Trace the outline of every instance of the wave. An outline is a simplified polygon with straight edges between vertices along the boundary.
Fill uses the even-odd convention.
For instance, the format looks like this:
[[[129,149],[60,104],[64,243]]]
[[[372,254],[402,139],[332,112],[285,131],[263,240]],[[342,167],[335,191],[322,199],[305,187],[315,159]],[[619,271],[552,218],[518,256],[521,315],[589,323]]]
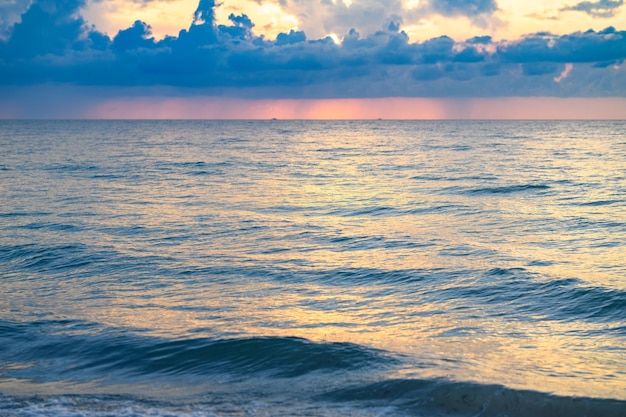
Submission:
[[[436,416],[525,417],[556,417],[560,416],[577,417],[597,416],[610,417],[625,417],[626,401],[607,399],[557,396],[536,391],[517,390],[498,385],[457,382],[439,379],[424,380],[414,379],[392,379],[378,382],[340,389],[323,395],[326,400],[345,402],[365,402],[371,406],[383,404],[395,406],[406,414],[421,416]]]
[[[73,164],[68,164],[54,163],[44,168],[44,170],[48,171],[67,172],[71,173],[75,172],[86,171],[97,171],[101,169],[101,168],[95,165],[90,164],[86,163],[82,164],[77,163]]]
[[[399,207],[380,205],[370,205],[356,208],[348,207],[335,208],[325,211],[319,211],[319,214],[324,215],[338,216],[350,218],[351,217],[397,217],[419,215],[434,213],[452,212],[469,213],[470,207],[462,204],[452,204],[446,203],[442,204],[424,205],[421,203]]]
[[[626,303],[626,291],[596,286],[588,285],[575,278],[557,279],[548,279],[539,277],[522,268],[493,268],[485,273],[481,282],[468,286],[460,286],[444,290],[452,298],[458,298],[477,301],[486,306],[506,306],[511,311],[524,314],[540,315],[549,320],[571,321],[580,320],[596,322],[621,322],[625,319]]]
[[[132,255],[124,254],[110,247],[100,247],[77,243],[42,244],[36,243],[29,244],[7,245],[0,245],[0,264],[7,273],[11,272],[18,278],[26,273],[33,273],[33,277],[52,276],[63,279],[78,275],[87,278],[101,279],[123,271],[126,275],[131,271],[138,276],[149,271],[160,271],[165,274],[175,273],[167,266],[172,259],[153,255]],[[131,280],[134,275],[128,275]]]
[[[592,207],[599,206],[603,206],[617,204],[622,204],[626,201],[622,200],[598,200],[596,201],[592,201],[580,203],[577,205],[582,206],[594,206]]]
[[[72,263],[68,258],[76,257],[81,258],[85,251],[85,246],[74,244],[51,246],[46,246],[35,244],[23,244],[25,245],[4,246],[0,252],[0,260],[11,263],[20,268],[38,270],[49,267],[53,268],[60,263],[67,265]]]
[[[426,175],[418,175],[408,178],[412,180],[433,181],[443,181],[447,182],[466,181],[493,181],[498,179],[498,176],[488,175],[479,175],[457,176],[448,176]]]
[[[0,246],[0,262],[5,263],[6,271],[15,270],[21,273],[27,271],[41,273],[64,273],[81,270],[87,267],[95,267],[99,265],[105,265],[116,257],[116,253],[109,251],[94,252],[89,246],[82,244],[70,244],[46,245],[32,244]],[[29,228],[40,227],[50,227],[46,224],[40,225],[30,225]],[[69,231],[63,228],[59,230]]]
[[[626,318],[626,291],[613,288],[588,284],[578,278],[557,278],[532,272],[524,268],[495,268],[484,270],[430,268],[396,269],[368,268],[362,267],[308,270],[297,270],[275,266],[269,268],[237,266],[202,267],[194,274],[228,277],[262,278],[285,284],[313,283],[344,288],[354,288],[364,286],[381,286],[401,294],[411,291],[417,299],[435,297],[440,303],[452,300],[460,309],[480,305],[485,314],[540,317],[545,320],[620,323]],[[458,281],[458,286],[449,284]],[[463,284],[469,278],[471,283]]]
[[[548,185],[544,184],[516,184],[516,185],[493,187],[489,187],[479,188],[467,190],[468,193],[473,194],[507,194],[538,190],[546,190],[552,188]]]
[[[168,341],[151,345],[120,344],[89,346],[88,352],[81,348],[86,360],[78,369],[90,368],[108,372],[121,372],[133,375],[167,374],[171,375],[184,374],[228,373],[245,374],[259,373],[279,377],[294,377],[317,371],[325,372],[358,368],[372,362],[379,360],[380,355],[373,351],[348,343],[314,343],[300,338],[256,337],[257,338],[216,340],[198,339],[175,341]],[[50,351],[50,346],[44,346],[45,351]]]
[[[83,230],[82,227],[76,225],[70,224],[39,221],[38,221],[18,226],[12,226],[11,228],[19,229],[34,230],[41,230],[69,232],[75,232]]]
[[[230,161],[211,162],[201,161],[195,161],[191,162],[187,161],[188,162],[178,162],[160,163],[156,165],[158,169],[166,171],[175,171],[186,175],[195,176],[223,176],[227,174],[227,169],[232,166],[232,162]]]
[[[213,393],[209,398],[194,398],[194,402],[182,404],[178,402],[127,395],[60,395],[21,397],[0,394],[0,414],[4,416],[62,416],[107,417],[111,416],[196,417],[205,417],[274,415],[335,417],[358,416],[472,417],[625,417],[626,401],[596,398],[558,396],[535,391],[509,389],[498,385],[479,384],[432,380],[391,379],[338,389],[320,395],[315,392],[294,392],[304,387],[295,384],[287,388],[287,393],[272,392],[271,384],[262,392],[237,392],[225,396]]]
[[[84,394],[12,396],[0,393],[0,415],[7,416],[106,416],[115,415],[188,416],[265,415],[372,416],[377,415],[431,417],[473,417],[585,417],[590,416],[625,417],[626,401],[606,398],[562,396],[540,391],[515,389],[498,384],[457,381],[441,378],[386,378],[382,373],[370,372],[372,366],[387,361],[383,353],[356,345],[341,343],[316,343],[296,338],[259,338],[208,341],[204,339],[155,343],[142,357],[131,349],[125,358],[119,352],[119,360],[110,361],[110,351],[113,347],[105,344],[100,350],[91,352],[92,359],[105,353],[99,362],[108,362],[108,366],[98,365],[100,378],[111,373],[126,377],[141,374],[149,384],[158,375],[160,384],[188,385],[218,380],[218,384],[205,385],[197,394],[186,394],[181,398],[158,394],[120,394],[115,386],[111,386],[112,394],[93,394],[89,390]],[[76,388],[76,370],[65,369],[59,376]],[[240,377],[233,381],[215,377],[217,373],[234,373]],[[118,381],[130,388],[135,381],[132,377]],[[68,359],[47,357],[47,361],[62,363]],[[4,369],[3,377],[20,372]],[[166,381],[162,377],[181,377]],[[347,377],[347,370],[357,371]],[[194,391],[189,385],[182,390]]]
[[[0,213],[0,218],[29,217],[42,217],[49,216],[53,213],[51,212],[7,212],[3,213]]]
[[[50,380],[68,379],[75,380],[94,380],[105,377],[110,378],[165,376],[182,376],[220,374],[241,375],[260,375],[274,377],[289,378],[317,372],[325,373],[375,367],[394,361],[386,352],[349,343],[318,343],[295,337],[255,337],[232,339],[213,339],[203,338],[175,340],[119,334],[98,334],[98,326],[81,322],[48,322],[17,325],[10,323],[0,323],[0,337],[6,342],[0,352],[0,360],[8,365],[28,362],[31,366],[5,372],[5,376],[28,379],[32,378],[41,379],[43,374]],[[64,333],[58,334],[55,330],[61,328]]]
[[[80,277],[99,282],[116,277],[123,272],[129,282],[145,277],[148,271],[170,278],[184,275],[219,280],[263,279],[286,284],[308,283],[346,288],[364,286],[384,286],[385,290],[402,294],[410,291],[416,295],[416,300],[435,295],[439,301],[454,300],[454,304],[463,308],[481,305],[486,314],[517,316],[531,316],[549,320],[615,323],[624,321],[626,308],[626,290],[588,284],[576,278],[556,278],[531,272],[523,268],[494,268],[489,270],[409,269],[359,268],[302,269],[274,266],[215,265],[191,268],[172,259],[153,256],[129,256],[106,248],[95,248],[81,244],[67,244],[51,245],[28,244],[0,246],[0,263],[10,279],[25,279],[25,272],[66,278]],[[319,245],[330,250],[352,250],[386,248],[414,248],[432,245],[433,241],[415,242],[364,236],[325,235],[317,237]],[[470,249],[461,247],[441,253],[452,256],[465,256]],[[463,284],[465,278],[472,278],[471,283]],[[448,285],[456,281],[459,285]],[[264,251],[276,250],[269,247]]]

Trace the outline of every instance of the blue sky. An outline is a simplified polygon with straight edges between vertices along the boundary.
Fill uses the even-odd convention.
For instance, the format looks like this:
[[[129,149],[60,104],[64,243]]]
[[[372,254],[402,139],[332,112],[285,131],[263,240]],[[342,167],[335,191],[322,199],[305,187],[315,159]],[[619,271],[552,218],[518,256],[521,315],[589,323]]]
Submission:
[[[377,117],[368,106],[385,106],[384,99],[394,99],[380,116],[393,117],[392,102],[399,118],[489,117],[489,111],[482,115],[475,108],[510,106],[510,113],[499,111],[498,116],[513,117],[528,106],[552,110],[555,117],[626,117],[626,9],[622,0],[517,2],[510,0],[343,0],[247,0],[225,1],[217,7],[212,0],[134,0],[130,1],[104,0],[4,0],[0,4],[0,117],[186,117],[265,117],[272,114],[296,118],[357,117]],[[457,108],[473,108],[472,113],[428,112],[423,109],[435,104]],[[361,113],[341,112],[343,107],[360,108]],[[294,104],[307,112],[293,112]],[[559,113],[559,109],[571,108],[570,113]],[[325,102],[334,111],[323,111]],[[416,105],[414,114],[405,108]]]

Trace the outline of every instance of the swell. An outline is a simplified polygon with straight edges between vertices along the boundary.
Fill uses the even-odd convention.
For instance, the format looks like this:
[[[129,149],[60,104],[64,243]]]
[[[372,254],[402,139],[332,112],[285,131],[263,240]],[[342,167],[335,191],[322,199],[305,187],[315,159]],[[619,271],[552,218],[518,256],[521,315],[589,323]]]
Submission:
[[[443,290],[449,293],[451,297],[472,300],[486,306],[507,306],[508,310],[531,315],[539,315],[550,320],[572,321],[581,320],[596,322],[622,322],[626,317],[626,292],[621,290],[584,284],[581,280],[572,278],[564,279],[557,279],[543,278],[530,273],[523,268],[495,268],[485,272],[480,284],[475,283],[470,286],[459,286]]]
[[[252,338],[216,340],[204,339],[197,339],[178,341],[168,341],[147,346],[126,346],[121,353],[116,346],[104,346],[94,357],[90,351],[89,360],[82,367],[101,369],[108,372],[123,369],[132,374],[138,375],[161,374],[189,374],[224,373],[247,374],[255,373],[279,377],[294,377],[317,371],[327,372],[354,369],[382,361],[382,356],[376,352],[350,343],[314,343],[301,338],[259,337]]]
[[[27,244],[2,247],[0,253],[0,260],[15,268],[40,272],[51,271],[57,269],[68,269],[80,267],[97,260],[94,259],[90,260],[86,245],[76,244],[42,245],[33,243]]]
[[[524,268],[494,268],[487,270],[452,270],[440,268],[422,269],[390,269],[361,267],[312,270],[261,266],[251,267],[231,265],[227,266],[204,267],[194,271],[194,275],[219,277],[223,279],[243,277],[250,279],[265,279],[287,285],[294,284],[317,284],[341,288],[376,287],[402,295],[411,293],[416,304],[424,301],[455,305],[461,309],[480,307],[485,314],[502,316],[541,318],[545,320],[621,323],[626,319],[626,291],[618,289],[588,284],[577,278],[560,278],[534,273]]]
[[[268,280],[288,284],[306,283],[347,288],[366,286],[384,287],[388,291],[404,294],[409,291],[415,295],[416,302],[426,299],[446,302],[452,300],[463,308],[481,305],[488,314],[541,317],[545,319],[562,321],[623,322],[626,318],[626,290],[587,284],[576,278],[564,279],[535,274],[523,268],[494,268],[489,270],[393,269],[357,267],[313,270],[287,267],[259,265],[252,267],[237,264],[191,267],[181,260],[151,256],[128,256],[109,250],[94,248],[80,244],[61,244],[54,246],[29,244],[0,247],[0,262],[8,276],[23,280],[27,272],[41,274],[56,274],[65,278],[76,276],[100,280],[123,273],[127,282],[138,281],[150,271],[154,278],[166,278],[171,283],[173,278],[183,276],[189,279],[213,280],[232,279]],[[400,240],[394,242],[359,236],[333,236],[336,245],[345,245],[346,249],[364,247],[414,247]]]
[[[18,277],[32,272],[38,281],[43,276],[50,275],[65,278],[78,274],[84,277],[103,277],[114,272],[127,272],[134,271],[138,274],[160,270],[165,271],[167,263],[171,258],[165,259],[159,256],[141,255],[131,256],[120,252],[110,247],[97,247],[79,243],[63,243],[55,244],[29,243],[14,245],[0,245],[0,263],[6,272],[14,272]]]
[[[255,337],[232,339],[214,339],[204,338],[173,340],[124,334],[113,334],[94,325],[79,322],[14,324],[5,322],[0,324],[0,339],[5,348],[0,349],[0,360],[6,364],[31,364],[6,372],[4,376],[41,379],[44,374],[48,380],[93,380],[106,377],[135,377],[144,378],[157,375],[180,376],[219,374],[248,375],[254,374],[274,377],[291,378],[315,372],[324,373],[374,367],[393,361],[385,352],[350,343],[316,343],[305,339],[293,337]]]
[[[320,397],[324,400],[342,402],[365,402],[371,407],[379,405],[392,405],[410,415],[425,416],[439,415],[444,416],[469,416],[494,417],[498,416],[517,417],[557,417],[561,416],[576,417],[598,416],[609,417],[623,417],[626,409],[626,401],[609,399],[559,396],[535,391],[513,389],[498,385],[457,382],[440,379],[391,379],[378,382],[348,387],[329,392]]]
[[[358,416],[473,417],[587,417],[593,416],[612,417],[623,417],[626,406],[626,401],[600,398],[559,396],[536,391],[511,389],[500,385],[457,382],[441,379],[386,379],[375,382],[363,382],[328,390],[326,384],[310,386],[294,380],[289,387],[267,384],[252,391],[245,390],[226,395],[215,392],[185,401],[172,400],[167,398],[124,394],[39,395],[26,397],[12,396],[0,393],[0,413],[4,416],[82,416],[87,417],[124,416],[214,416],[251,415],[330,416]],[[263,396],[261,401],[257,400],[259,395]]]
[[[471,189],[466,192],[473,194],[507,194],[523,192],[539,190],[546,190],[552,188],[545,184],[514,184],[516,185],[493,187],[487,187]]]

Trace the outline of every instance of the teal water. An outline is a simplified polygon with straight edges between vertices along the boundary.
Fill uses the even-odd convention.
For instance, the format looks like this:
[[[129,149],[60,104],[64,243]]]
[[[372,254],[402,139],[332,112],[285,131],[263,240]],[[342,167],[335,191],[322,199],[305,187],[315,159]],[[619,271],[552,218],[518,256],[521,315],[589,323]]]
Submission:
[[[0,121],[0,416],[626,416],[626,121]]]

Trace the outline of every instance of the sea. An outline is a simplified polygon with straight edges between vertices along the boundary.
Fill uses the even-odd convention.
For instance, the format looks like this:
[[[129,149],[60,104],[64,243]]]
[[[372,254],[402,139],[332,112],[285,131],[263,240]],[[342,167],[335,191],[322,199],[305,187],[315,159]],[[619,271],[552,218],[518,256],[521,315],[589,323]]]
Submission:
[[[626,121],[318,121],[274,120],[236,121],[176,121],[0,120],[0,417],[224,417],[229,416],[626,417]]]

